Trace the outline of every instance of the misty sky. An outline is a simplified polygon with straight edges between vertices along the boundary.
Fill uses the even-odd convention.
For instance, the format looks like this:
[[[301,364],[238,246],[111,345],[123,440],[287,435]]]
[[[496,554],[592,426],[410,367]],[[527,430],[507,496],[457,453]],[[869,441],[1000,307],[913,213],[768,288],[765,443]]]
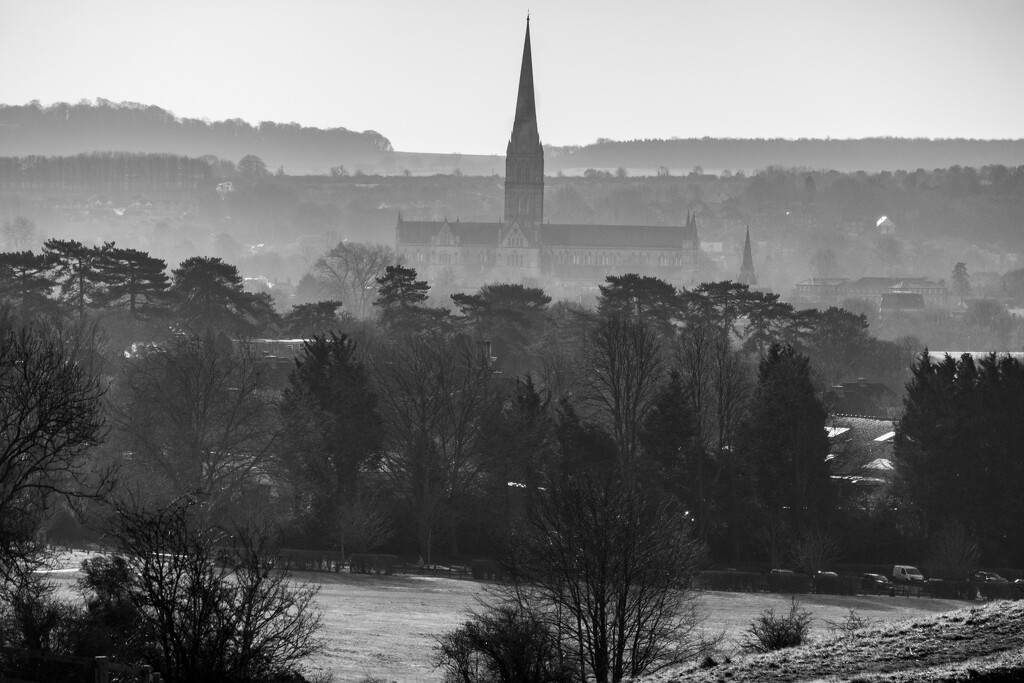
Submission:
[[[633,0],[625,3],[596,0],[300,0],[278,1],[0,0],[0,103],[15,104],[100,98],[160,105],[180,116],[274,121],[382,132],[399,150],[503,154],[513,114],[526,13],[530,9],[541,137],[548,144],[586,144],[598,138],[902,136],[1024,138],[1024,1],[955,2],[946,0]]]

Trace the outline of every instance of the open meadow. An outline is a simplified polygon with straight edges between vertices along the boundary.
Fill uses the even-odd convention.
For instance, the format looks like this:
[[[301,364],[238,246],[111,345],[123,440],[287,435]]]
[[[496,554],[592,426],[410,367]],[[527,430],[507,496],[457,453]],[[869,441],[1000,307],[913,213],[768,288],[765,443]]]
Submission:
[[[320,664],[333,673],[337,682],[358,681],[367,676],[400,683],[441,680],[440,672],[433,669],[434,636],[456,627],[465,619],[466,611],[477,605],[477,599],[486,596],[486,584],[474,581],[404,576],[383,577],[342,574],[298,573],[297,577],[320,585],[319,605],[322,610],[327,651]],[[867,619],[891,621],[962,608],[966,604],[959,601],[912,597],[802,595],[797,599],[814,617],[813,630],[815,634],[826,634],[828,621],[840,622],[852,608]],[[789,609],[791,596],[778,594],[705,591],[702,595],[708,615],[706,629],[711,633],[725,632],[725,649],[734,649],[743,631],[761,611],[770,608],[779,613]]]
[[[320,671],[333,673],[335,683],[357,682],[367,677],[400,683],[440,682],[442,674],[433,668],[435,636],[459,626],[486,595],[489,583],[422,576],[386,576],[337,573],[293,572],[294,579],[314,583],[320,590],[317,600],[323,619],[322,637],[327,645],[324,654],[314,662]],[[816,635],[828,634],[828,621],[839,622],[853,609],[865,619],[891,621],[959,609],[969,602],[918,597],[800,595],[797,601],[813,615],[812,633]],[[783,614],[789,607],[792,596],[781,594],[702,591],[707,620],[704,627],[709,634],[725,633],[724,651],[735,650],[744,630],[759,613],[768,608]],[[49,575],[67,596],[75,595],[76,568],[89,554],[77,553],[63,558],[62,567]]]

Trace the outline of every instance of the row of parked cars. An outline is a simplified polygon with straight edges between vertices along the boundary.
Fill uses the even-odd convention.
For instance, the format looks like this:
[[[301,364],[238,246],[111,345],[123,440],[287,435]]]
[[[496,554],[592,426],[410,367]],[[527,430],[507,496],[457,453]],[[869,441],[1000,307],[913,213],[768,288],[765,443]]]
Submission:
[[[918,586],[924,587],[928,584],[941,581],[934,579],[927,581],[921,571],[912,565],[894,565],[890,575],[875,573],[863,573],[860,577],[861,588],[865,593],[874,594],[895,594],[899,588]],[[965,581],[969,584],[1011,584],[1009,580],[994,572],[979,570],[969,573]],[[1013,580],[1010,592],[1024,595],[1024,579]],[[812,579],[828,579],[839,576],[834,572],[828,571],[818,571]],[[771,574],[792,574],[792,570],[778,569],[773,569]]]

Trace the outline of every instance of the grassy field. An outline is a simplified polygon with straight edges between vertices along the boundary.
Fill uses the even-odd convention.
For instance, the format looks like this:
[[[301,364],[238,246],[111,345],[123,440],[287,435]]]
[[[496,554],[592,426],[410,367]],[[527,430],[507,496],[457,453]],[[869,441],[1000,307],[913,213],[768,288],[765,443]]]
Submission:
[[[337,682],[358,681],[367,676],[400,683],[440,680],[441,675],[432,667],[434,636],[457,627],[485,593],[485,585],[476,582],[422,577],[383,577],[342,574],[310,574],[297,574],[297,578],[320,584],[319,604],[323,614],[327,653],[317,662],[323,669],[333,672]],[[814,632],[822,635],[827,633],[827,621],[841,621],[852,608],[865,618],[888,621],[933,614],[963,607],[964,602],[913,597],[853,597],[804,595],[797,599],[814,617]],[[706,627],[712,633],[725,632],[727,649],[733,649],[742,632],[762,610],[773,608],[778,613],[788,610],[791,598],[785,595],[709,592],[702,593],[708,616]]]
[[[435,636],[458,627],[467,617],[468,610],[478,606],[478,600],[487,596],[487,583],[415,576],[376,576],[297,572],[294,578],[316,584],[320,589],[318,604],[323,616],[323,637],[327,650],[314,664],[320,671],[333,673],[336,683],[357,682],[368,677],[400,683],[440,682],[440,673],[433,668]],[[827,621],[840,622],[852,608],[861,616],[876,621],[892,621],[964,608],[965,602],[914,597],[802,595],[797,600],[814,616],[813,633],[822,640],[828,634]],[[710,633],[725,633],[724,652],[732,653],[748,625],[764,609],[774,609],[778,615],[789,609],[791,596],[762,593],[735,593],[708,591],[701,594],[708,617],[704,628]],[[73,587],[79,563],[89,555],[79,553],[63,558],[62,567],[49,577],[61,586],[61,593],[68,597],[76,595]]]
[[[817,681],[871,683],[954,683],[980,681],[1005,683],[1024,680],[1024,601],[994,601],[985,603],[962,603],[959,609],[928,616],[919,616],[893,623],[880,622],[846,635],[821,638],[810,645],[761,654],[739,656],[727,661],[720,657],[706,666],[693,664],[661,672],[644,679],[645,683],[792,683]]]

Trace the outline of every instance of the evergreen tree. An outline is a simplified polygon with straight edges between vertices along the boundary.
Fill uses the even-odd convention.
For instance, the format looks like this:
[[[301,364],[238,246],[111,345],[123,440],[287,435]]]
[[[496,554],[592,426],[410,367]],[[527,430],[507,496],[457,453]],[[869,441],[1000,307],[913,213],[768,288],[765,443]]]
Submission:
[[[52,276],[59,286],[61,300],[76,309],[80,318],[84,317],[86,306],[92,303],[94,295],[101,286],[99,267],[101,256],[101,250],[94,247],[87,247],[79,241],[50,239],[43,244],[43,253],[50,261],[53,269]]]
[[[296,456],[288,463],[295,485],[297,510],[300,516],[320,531],[334,531],[329,527],[344,503],[356,494],[360,472],[367,468],[379,453],[383,439],[382,422],[377,410],[377,400],[363,365],[358,359],[355,344],[346,335],[316,335],[304,342],[302,356],[296,360],[283,396],[281,408],[288,440],[295,446]]]
[[[952,275],[952,280],[953,290],[959,298],[961,305],[965,297],[969,296],[971,292],[970,278],[968,272],[966,262],[958,262],[955,265]]]
[[[307,338],[317,335],[323,335],[337,329],[340,321],[338,313],[338,309],[342,307],[342,302],[330,300],[295,305],[283,316],[282,323],[284,334],[290,337],[298,337]]]
[[[245,292],[242,287],[242,278],[236,267],[214,257],[192,257],[182,262],[178,268],[172,271],[173,281],[170,291],[174,297],[180,319],[192,331],[200,333],[210,330],[222,330],[232,334],[252,334],[264,331],[275,323],[277,318],[270,295],[264,293],[256,294]]]
[[[492,353],[498,357],[504,371],[516,374],[525,370],[529,362],[527,348],[541,336],[543,330],[544,314],[551,299],[542,289],[526,287],[520,284],[491,284],[482,286],[477,294],[452,294],[451,299],[476,333],[493,344]]]
[[[916,512],[926,535],[959,523],[978,539],[985,562],[1004,567],[1024,562],[1024,502],[1019,494],[1024,486],[1024,461],[1020,456],[1020,444],[1024,442],[1024,365],[1012,358],[990,355],[976,360],[967,354],[956,360],[948,356],[935,363],[924,352],[912,366],[912,378],[907,387],[904,415],[897,425],[895,447],[898,487],[906,512]]]
[[[674,286],[658,278],[631,273],[620,276],[607,276],[605,285],[599,285],[598,313],[604,317],[618,316],[649,325],[666,335],[671,335],[674,330],[673,322],[682,319],[682,299]]]
[[[647,417],[641,438],[645,456],[644,470],[641,478],[652,488],[663,488],[672,494],[690,511],[704,510],[710,497],[710,491],[703,490],[703,485],[712,479],[706,460],[698,451],[701,447],[697,438],[696,421],[681,375],[677,370],[672,370],[667,381],[660,391]]]
[[[416,280],[417,272],[413,269],[396,265],[386,267],[384,275],[375,279],[378,285],[378,297],[372,304],[380,309],[380,319],[385,326],[396,330],[408,332],[419,331],[449,315],[447,309],[429,308],[425,306],[430,286],[425,280]]]
[[[750,476],[752,502],[761,515],[779,516],[788,521],[791,528],[800,529],[820,522],[826,518],[833,502],[833,490],[826,458],[829,448],[825,426],[827,411],[817,396],[810,375],[809,360],[789,347],[777,345],[771,346],[759,365],[757,387],[746,419],[741,428],[739,447]]]
[[[166,273],[166,262],[139,250],[115,247],[114,243],[106,243],[101,251],[97,266],[97,280],[104,286],[95,299],[98,305],[127,309],[133,319],[163,308],[168,302],[169,279]]]
[[[24,320],[43,314],[55,312],[57,307],[55,301],[49,297],[57,282],[51,277],[52,259],[45,254],[35,254],[29,250],[21,252],[0,252],[0,299],[10,303]]]

